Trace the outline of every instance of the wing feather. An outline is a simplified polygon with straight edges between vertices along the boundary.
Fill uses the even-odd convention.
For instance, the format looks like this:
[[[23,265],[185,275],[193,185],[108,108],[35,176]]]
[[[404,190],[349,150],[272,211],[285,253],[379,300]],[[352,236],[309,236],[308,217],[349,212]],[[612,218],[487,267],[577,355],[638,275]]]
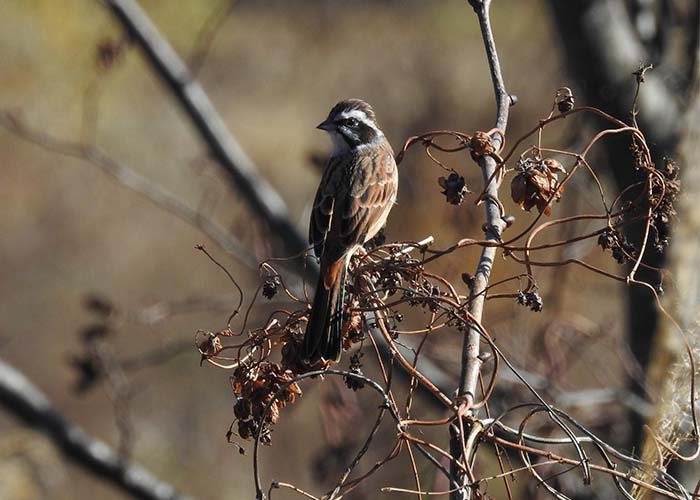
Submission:
[[[311,218],[309,239],[314,248],[316,255],[326,262],[331,263],[343,258],[352,249],[375,235],[385,222],[396,195],[397,181],[397,172],[392,152],[388,147],[380,147],[371,153],[338,156],[331,159],[327,166],[314,202]]]
[[[345,206],[341,223],[341,234],[347,245],[363,244],[367,239],[372,238],[384,224],[396,194],[396,168],[393,157],[385,151],[379,151],[377,154],[365,157],[359,162]]]
[[[309,242],[314,248],[315,255],[320,258],[323,253],[328,232],[329,232],[331,227],[335,205],[337,178],[343,163],[341,158],[335,157],[331,157],[328,161],[324,170],[324,174],[318,188],[312,209],[309,230]]]

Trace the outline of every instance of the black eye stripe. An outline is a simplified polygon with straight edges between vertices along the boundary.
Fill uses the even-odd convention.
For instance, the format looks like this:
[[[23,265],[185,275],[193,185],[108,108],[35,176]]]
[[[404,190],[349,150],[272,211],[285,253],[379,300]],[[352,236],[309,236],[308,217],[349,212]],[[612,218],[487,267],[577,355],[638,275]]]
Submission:
[[[357,119],[353,117],[349,117],[351,118],[341,119],[336,121],[337,126],[338,125],[342,125],[347,126],[351,128],[357,128],[360,124],[361,122]]]
[[[353,127],[345,125],[345,120],[341,120],[336,122],[338,124],[345,127],[339,129],[340,134],[348,145],[352,147],[364,144],[371,144],[377,137],[377,131],[362,121],[358,121],[357,126]]]

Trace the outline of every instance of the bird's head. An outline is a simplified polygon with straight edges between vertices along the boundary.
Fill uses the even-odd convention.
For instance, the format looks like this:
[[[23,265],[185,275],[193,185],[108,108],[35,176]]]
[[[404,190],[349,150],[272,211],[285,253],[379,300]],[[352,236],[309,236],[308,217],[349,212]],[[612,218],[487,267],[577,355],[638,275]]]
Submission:
[[[384,139],[384,135],[377,125],[375,114],[371,106],[363,100],[357,99],[348,99],[339,102],[333,107],[325,121],[316,127],[328,132],[333,142],[334,148],[333,155],[364,148],[373,145]]]

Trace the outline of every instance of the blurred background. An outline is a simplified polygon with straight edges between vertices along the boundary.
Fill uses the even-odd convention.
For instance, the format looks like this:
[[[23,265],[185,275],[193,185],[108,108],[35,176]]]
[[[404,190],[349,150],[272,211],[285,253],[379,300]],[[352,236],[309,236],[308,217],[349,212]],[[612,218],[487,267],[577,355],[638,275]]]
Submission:
[[[173,194],[193,210],[231,232],[257,260],[287,254],[220,171],[183,110],[104,4],[90,0],[5,0],[0,3],[0,106],[6,126],[0,129],[0,357],[27,375],[67,419],[125,453],[182,493],[201,499],[241,499],[254,497],[249,443],[233,437],[249,452],[245,455],[226,440],[234,401],[226,371],[201,364],[193,341],[196,330],[221,330],[238,296],[225,275],[193,246],[203,243],[251,295],[261,281],[257,269],[224,249],[195,226],[119,182],[96,164],[46,148],[51,141],[96,146],[108,157]],[[491,129],[496,106],[476,18],[465,1],[310,1],[142,0],[141,6],[193,71],[227,125],[264,176],[283,196],[294,223],[306,234],[310,204],[321,174],[317,160],[330,152],[329,138],[314,128],[339,99],[358,96],[373,104],[381,126],[397,151],[409,136],[437,128],[468,132]],[[546,309],[536,314],[510,300],[489,302],[485,322],[510,359],[539,378],[554,393],[614,388],[601,408],[575,399],[567,408],[595,428],[629,445],[637,430],[630,426],[629,407],[617,396],[642,369],[627,341],[627,299],[624,286],[572,267],[537,270]],[[358,441],[345,431],[371,425],[377,400],[329,381],[302,386],[306,393],[275,428],[272,447],[261,450],[263,476],[319,492],[333,484]],[[578,104],[588,104],[592,83],[577,78],[546,1],[496,1],[492,8],[492,20],[507,88],[517,99],[507,130],[510,144],[548,114],[557,88],[574,87]],[[119,499],[125,494],[62,458],[47,439],[0,411],[0,499]],[[460,207],[446,203],[436,180],[445,173],[416,148],[403,160],[398,202],[386,229],[387,240],[419,240],[433,235],[437,249],[481,234],[482,208],[473,206],[474,194]],[[571,182],[556,214],[599,210],[596,186],[581,175]],[[456,377],[460,334],[445,332],[427,346],[429,355]],[[376,498],[381,485],[413,486],[400,459],[351,498]],[[571,119],[544,135],[553,147],[581,145],[590,124]],[[474,271],[478,253],[472,249],[439,261],[434,271],[453,276]],[[590,240],[566,250],[613,273],[625,271]],[[480,191],[480,173],[465,153],[446,159],[465,176],[472,191]],[[595,169],[613,193],[616,180],[606,174],[607,156],[601,151]],[[533,218],[506,199],[506,208],[521,229]],[[253,307],[250,322],[261,322],[282,300]],[[520,272],[510,261],[497,259],[494,280]],[[40,145],[20,137],[16,125],[50,136]],[[325,409],[348,404],[340,432]],[[94,351],[114,368],[97,378]],[[429,399],[421,395],[426,417],[442,415]],[[636,405],[637,420],[645,420],[644,405]],[[384,440],[390,444],[395,430],[387,427]],[[501,499],[500,482],[488,492]],[[623,79],[635,68],[620,68]],[[428,485],[433,473],[425,466]]]

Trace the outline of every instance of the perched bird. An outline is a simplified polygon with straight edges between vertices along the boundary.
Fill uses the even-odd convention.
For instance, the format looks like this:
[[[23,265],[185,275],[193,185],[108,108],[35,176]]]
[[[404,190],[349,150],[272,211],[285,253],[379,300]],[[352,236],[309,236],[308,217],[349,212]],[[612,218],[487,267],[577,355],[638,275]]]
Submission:
[[[346,273],[350,258],[359,247],[375,236],[384,225],[396,198],[398,183],[398,173],[392,148],[377,124],[374,112],[370,105],[360,99],[348,99],[335,104],[327,119],[316,127],[328,132],[333,142],[333,150],[327,162],[316,195],[310,219],[309,239],[320,262],[320,274],[305,335],[301,354],[303,359],[313,362],[319,359],[338,361],[342,350],[342,324]]]

